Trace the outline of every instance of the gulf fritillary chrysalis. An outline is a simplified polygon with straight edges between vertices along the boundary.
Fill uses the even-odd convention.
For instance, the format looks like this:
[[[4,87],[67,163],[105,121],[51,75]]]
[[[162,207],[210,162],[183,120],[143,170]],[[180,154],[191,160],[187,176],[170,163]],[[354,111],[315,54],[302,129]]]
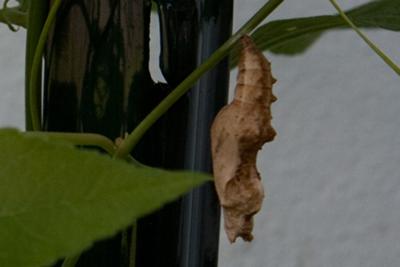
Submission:
[[[242,49],[238,66],[239,70],[234,101],[222,108],[216,117],[211,128],[211,141],[214,173],[216,189],[223,209],[225,230],[231,244],[239,237],[246,241],[250,241],[254,238],[252,234],[253,226],[253,216],[260,210],[264,196],[264,192],[260,176],[256,168],[256,156],[264,143],[272,141],[277,134],[271,125],[271,105],[276,99],[272,92],[272,85],[276,82],[271,73],[271,64],[257,48],[249,36],[244,36],[241,40]]]

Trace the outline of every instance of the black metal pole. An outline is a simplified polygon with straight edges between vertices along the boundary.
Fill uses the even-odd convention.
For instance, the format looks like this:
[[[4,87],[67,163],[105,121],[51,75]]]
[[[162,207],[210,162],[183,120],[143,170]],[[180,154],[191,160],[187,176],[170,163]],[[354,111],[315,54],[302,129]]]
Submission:
[[[44,129],[51,131],[97,132],[114,139],[133,129],[156,104],[191,71],[229,37],[231,30],[232,0],[196,0],[158,1],[162,32],[162,48],[161,63],[168,85],[154,85],[148,72],[148,54],[150,7],[150,0],[65,0],[47,46],[45,64]],[[158,212],[140,220],[137,234],[136,267],[175,267],[218,266],[219,208],[212,183],[195,190],[179,200],[166,206]],[[135,149],[134,156],[145,164],[172,169],[186,169],[210,172],[209,130],[212,119],[226,100],[228,81],[228,62],[223,62],[211,71],[150,130]],[[128,252],[120,234],[111,239],[97,243],[81,257],[77,266],[128,266]]]
[[[157,100],[153,95],[153,83],[148,72],[149,46],[149,30],[151,6],[150,0],[65,0],[57,17],[57,21],[48,41],[45,59],[45,83],[43,122],[46,131],[89,132],[99,133],[114,139],[133,129],[136,124],[140,122]],[[80,258],[77,266],[109,267],[120,266],[128,266],[129,258],[129,241],[121,233],[112,238],[95,243],[93,247],[84,253]],[[139,109],[143,113],[136,113]]]
[[[139,221],[137,245],[137,266],[154,267],[158,266],[173,267],[212,267],[218,265],[218,254],[220,211],[213,184],[210,183],[193,191],[178,201],[167,206],[160,211]],[[162,167],[176,169],[186,169],[211,173],[210,141],[209,131],[213,119],[219,109],[225,104],[228,90],[228,79],[229,71],[227,61],[224,61],[213,70],[207,73],[188,94],[183,97],[163,118],[158,125],[158,130],[163,141],[159,142],[158,159],[154,159],[149,162]],[[219,1],[211,0],[158,0],[162,44],[161,67],[170,89],[174,87],[228,38],[231,33],[232,11],[232,0]]]

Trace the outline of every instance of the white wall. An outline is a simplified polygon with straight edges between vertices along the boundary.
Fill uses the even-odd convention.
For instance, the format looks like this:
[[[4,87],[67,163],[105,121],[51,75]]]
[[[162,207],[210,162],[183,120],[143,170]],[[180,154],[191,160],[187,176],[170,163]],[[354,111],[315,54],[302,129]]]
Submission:
[[[360,39],[354,32],[349,30],[325,34],[305,55],[294,57],[267,55],[272,63],[272,70],[278,81],[274,90],[279,99],[273,106],[274,119],[273,124],[278,133],[277,139],[272,143],[266,145],[260,154],[259,166],[268,195],[261,213],[256,216],[255,239],[252,243],[237,242],[233,245],[228,244],[225,235],[221,232],[220,267],[375,267],[379,266],[394,267],[400,266],[400,169],[400,79]],[[15,126],[23,129],[24,30],[13,34],[4,26],[0,24],[0,126]],[[271,19],[335,13],[328,1],[304,0],[288,0],[272,15]],[[399,48],[400,38],[398,33],[383,31],[366,31],[368,35],[400,64]],[[265,1],[255,0],[236,0],[234,29],[238,29]],[[346,8],[367,2],[363,0],[341,1]],[[236,74],[234,70],[231,82],[233,88]]]
[[[6,25],[0,23],[0,95],[0,127],[11,126],[24,129],[24,67],[25,45],[25,36],[26,32],[23,28],[16,33],[11,32]],[[0,7],[4,2],[0,0]]]
[[[272,70],[278,81],[274,89],[279,100],[273,105],[274,125],[278,133],[277,140],[264,146],[258,162],[268,195],[261,213],[256,217],[255,239],[251,244],[240,242],[229,246],[223,233],[221,236],[220,267],[375,267],[379,266],[392,267],[400,266],[400,162],[400,79],[360,39],[355,33],[350,30],[325,34],[306,54],[292,58],[267,54],[272,64]],[[334,13],[335,11],[328,1],[299,0],[287,0],[271,18],[282,18]],[[400,40],[398,33],[385,31],[367,31],[368,35],[400,64],[399,48]],[[235,28],[239,27],[264,1],[236,1],[235,18]],[[367,1],[339,1],[347,8]]]

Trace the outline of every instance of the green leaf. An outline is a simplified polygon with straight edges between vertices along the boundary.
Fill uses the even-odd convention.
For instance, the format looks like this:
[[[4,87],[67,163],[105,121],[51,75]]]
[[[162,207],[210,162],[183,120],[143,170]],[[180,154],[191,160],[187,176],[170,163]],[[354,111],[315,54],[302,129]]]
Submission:
[[[377,0],[361,6],[346,12],[350,19],[359,27],[374,27],[381,28],[394,31],[400,31],[400,0]]]
[[[252,35],[255,42],[260,49],[270,51],[277,54],[294,55],[305,52],[326,30],[349,28],[349,26],[341,19],[340,15],[327,15],[325,16],[320,16],[280,20],[269,22],[259,27]],[[377,0],[348,11],[348,15],[357,26],[363,28],[381,28],[396,31],[400,31],[400,0]],[[236,48],[231,52],[231,67],[236,66],[240,49]]]
[[[319,16],[317,17],[303,18],[287,20],[274,21],[266,24],[258,28],[252,35],[253,39],[260,49],[265,50],[267,49],[274,53],[281,54],[287,54],[291,55],[301,53],[311,46],[321,35],[323,30],[340,27],[344,27],[346,25],[340,17],[332,16]]]
[[[132,223],[138,218],[155,210],[192,188],[210,179],[209,176],[187,172],[170,172],[149,168],[139,168],[94,152],[77,150],[70,145],[41,137],[24,135],[14,130],[4,129],[0,131],[0,145],[2,152],[0,156],[0,267],[42,266],[50,264],[59,258],[74,255],[87,248],[96,240],[108,237]]]
[[[296,38],[296,46],[293,46],[292,40],[287,42],[283,41],[275,46],[271,47],[269,50],[273,53],[278,54],[282,54],[282,53],[290,55],[293,55],[305,52],[321,35],[322,34],[320,32],[312,33],[305,34]]]

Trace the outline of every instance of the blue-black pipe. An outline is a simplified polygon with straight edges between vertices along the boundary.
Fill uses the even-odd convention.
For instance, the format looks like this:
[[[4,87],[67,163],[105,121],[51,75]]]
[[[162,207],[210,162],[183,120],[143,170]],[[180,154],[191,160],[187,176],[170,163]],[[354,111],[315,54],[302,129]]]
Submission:
[[[149,32],[151,5],[150,0],[64,0],[58,14],[55,26],[49,37],[45,57],[45,75],[44,106],[43,118],[45,131],[90,132],[103,134],[113,140],[134,128],[158,100],[157,95],[159,91],[155,89],[148,70],[149,50]],[[128,267],[129,261],[130,242],[129,235],[130,229],[109,239],[97,242],[89,249],[82,254],[76,267]]]
[[[148,72],[148,54],[150,7],[150,0],[65,0],[48,42],[45,59],[44,129],[52,131],[98,132],[114,139],[133,129],[162,98],[230,36],[233,0],[181,0],[171,1],[159,0],[162,44],[161,67],[167,81],[167,85],[153,83]],[[139,222],[136,248],[136,267],[212,267],[218,264],[219,208],[212,182],[211,183],[193,191],[189,194]],[[186,95],[148,132],[135,149],[134,156],[145,164],[171,169],[187,169],[196,171],[211,172],[209,130],[213,117],[226,101],[228,82],[228,65],[226,60],[204,76],[198,84]],[[98,242],[79,259],[78,267],[128,266],[130,244],[119,234],[113,238]]]
[[[218,255],[220,211],[213,184],[209,183],[193,191],[178,201],[169,205],[158,212],[139,221],[137,245],[137,266],[156,267],[160,266],[171,267],[213,267],[218,265]],[[232,0],[159,0],[158,5],[160,18],[161,38],[161,46],[160,65],[168,84],[166,91],[173,88],[227,39],[231,35],[232,11]],[[172,169],[185,169],[204,172],[211,172],[210,134],[210,127],[213,119],[220,108],[226,103],[228,88],[228,79],[229,71],[227,61],[223,61],[214,69],[206,74],[189,93],[184,96],[162,119],[158,125],[161,139],[159,145],[160,158],[156,164],[162,167]]]

